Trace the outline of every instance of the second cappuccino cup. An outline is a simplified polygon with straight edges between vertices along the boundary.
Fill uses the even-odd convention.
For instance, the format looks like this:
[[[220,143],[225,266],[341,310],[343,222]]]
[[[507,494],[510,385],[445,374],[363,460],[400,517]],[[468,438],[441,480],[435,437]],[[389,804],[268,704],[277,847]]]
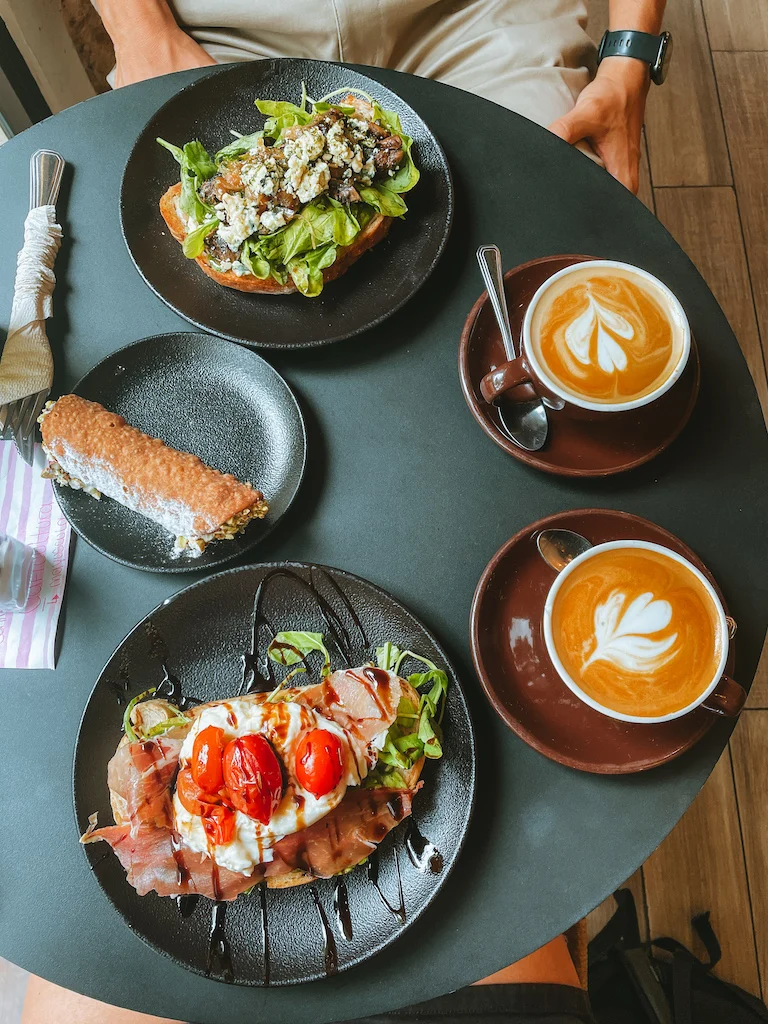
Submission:
[[[687,366],[691,344],[690,326],[681,304],[667,286],[646,271],[628,264],[607,259],[576,263],[547,278],[531,299],[523,321],[521,355],[494,368],[481,380],[480,391],[485,402],[493,403],[503,396],[513,400],[530,400],[530,388],[542,399],[576,417],[590,419],[639,408],[657,400],[675,384]],[[515,393],[523,385],[530,386]]]

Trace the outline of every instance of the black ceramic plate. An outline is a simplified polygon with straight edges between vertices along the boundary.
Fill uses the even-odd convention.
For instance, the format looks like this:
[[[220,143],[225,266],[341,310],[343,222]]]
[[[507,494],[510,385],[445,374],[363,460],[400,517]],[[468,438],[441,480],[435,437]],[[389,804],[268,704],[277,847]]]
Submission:
[[[271,507],[265,519],[252,521],[244,532],[231,541],[212,542],[200,556],[174,555],[172,534],[145,517],[106,497],[98,501],[84,492],[55,486],[55,493],[64,514],[78,534],[99,551],[124,564],[149,571],[180,572],[197,571],[226,563],[256,545],[286,512],[299,489],[306,458],[306,433],[301,411],[285,380],[267,363],[251,351],[202,334],[182,333],[149,337],[117,351],[91,369],[72,391],[125,417],[130,424],[176,448],[199,456],[206,464],[251,483],[262,491]]]
[[[364,331],[394,313],[418,290],[433,270],[446,244],[452,216],[453,200],[450,174],[442,148],[420,116],[396,94],[369,78],[342,65],[309,60],[281,59],[246,62],[221,69],[185,88],[159,110],[142,131],[127,162],[121,188],[121,215],[123,234],[131,256],[148,285],[178,314],[200,327],[235,341],[266,348],[300,348],[330,343]],[[303,80],[311,97],[318,98],[342,87],[360,88],[400,115],[405,132],[414,138],[414,156],[421,171],[421,180],[406,198],[410,210],[406,218],[393,224],[388,237],[363,257],[343,276],[327,286],[319,297],[310,299],[298,294],[284,296],[249,294],[219,286],[183,255],[161,217],[157,203],[168,187],[178,181],[178,167],[171,155],[154,141],[159,136],[178,146],[197,138],[213,153],[232,140],[230,128],[247,134],[261,127],[265,119],[254,107],[255,97],[299,102]]]
[[[475,789],[474,737],[466,703],[455,673],[434,637],[396,600],[370,583],[342,571],[298,563],[281,563],[233,569],[194,585],[160,605],[127,636],[102,671],[87,704],[77,740],[74,769],[74,798],[78,829],[83,833],[94,810],[103,824],[111,821],[105,769],[120,739],[123,707],[132,696],[164,679],[164,665],[179,682],[184,695],[208,701],[237,694],[243,676],[242,653],[250,647],[253,597],[261,581],[275,568],[287,570],[312,583],[338,613],[350,635],[351,656],[358,664],[373,656],[373,648],[388,640],[429,658],[447,671],[450,683],[444,721],[444,758],[427,764],[422,776],[425,785],[414,801],[413,824],[407,819],[385,839],[371,860],[377,879],[364,864],[337,881],[325,880],[289,889],[254,891],[227,905],[223,929],[230,964],[209,960],[215,905],[201,898],[186,917],[173,899],[150,894],[140,898],[128,883],[116,856],[102,843],[83,847],[100,885],[131,929],[149,944],[192,971],[247,986],[284,985],[308,981],[355,966],[395,940],[425,911],[444,883],[457,858],[468,827]],[[277,574],[266,584],[262,612],[276,629],[302,629],[329,633],[313,596],[293,578]],[[350,909],[346,925],[335,906],[346,897]],[[422,836],[435,846],[437,853],[423,852]],[[260,637],[261,653],[271,637],[265,629]],[[335,669],[344,665],[329,643]],[[357,615],[365,636],[356,628],[350,609]]]

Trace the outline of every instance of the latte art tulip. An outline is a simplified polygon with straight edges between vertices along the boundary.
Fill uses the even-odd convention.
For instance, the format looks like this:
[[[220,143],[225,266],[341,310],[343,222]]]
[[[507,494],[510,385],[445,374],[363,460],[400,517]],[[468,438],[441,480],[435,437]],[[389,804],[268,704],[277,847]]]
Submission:
[[[535,355],[549,375],[566,391],[591,402],[613,404],[636,400],[657,390],[672,374],[680,358],[683,327],[677,321],[660,289],[646,279],[619,268],[591,269],[588,263],[552,284],[539,302],[534,314],[531,331]]]
[[[552,634],[555,650],[566,672],[586,695],[603,707],[622,714],[653,718],[671,714],[691,704],[710,685],[723,649],[718,610],[705,587],[686,565],[655,549],[628,547],[597,552],[570,571],[555,596],[552,612]]]

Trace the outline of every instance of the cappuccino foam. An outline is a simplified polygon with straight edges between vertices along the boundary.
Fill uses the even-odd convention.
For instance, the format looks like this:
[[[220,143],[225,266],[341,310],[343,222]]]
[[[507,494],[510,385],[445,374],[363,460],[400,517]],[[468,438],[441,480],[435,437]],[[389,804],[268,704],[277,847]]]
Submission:
[[[704,693],[718,668],[723,648],[718,609],[700,580],[682,563],[654,550],[630,547],[597,552],[574,569],[556,594],[552,611],[552,630],[555,649],[566,671],[582,691],[605,708],[624,714],[642,717],[660,717],[682,710]]]
[[[531,321],[531,341],[535,355],[547,373],[561,388],[577,397],[599,404],[617,404],[642,398],[658,389],[669,379],[680,361],[684,342],[684,325],[663,291],[645,278],[622,268],[591,268],[588,263],[553,283],[538,301]]]

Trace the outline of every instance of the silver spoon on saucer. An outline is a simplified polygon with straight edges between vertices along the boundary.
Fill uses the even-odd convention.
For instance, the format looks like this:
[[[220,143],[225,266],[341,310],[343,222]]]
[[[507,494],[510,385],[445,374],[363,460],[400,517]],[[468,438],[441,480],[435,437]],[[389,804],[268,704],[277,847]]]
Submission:
[[[548,423],[545,407],[540,398],[520,403],[501,396],[496,405],[503,428],[511,440],[524,450],[537,451],[543,447],[547,439]],[[510,323],[504,288],[501,254],[497,245],[481,245],[477,251],[477,258],[483,278],[501,334],[507,359],[511,361],[517,358]]]
[[[571,561],[592,547],[592,543],[584,537],[573,531],[565,529],[547,529],[540,532],[536,539],[537,548],[543,559],[558,573],[564,569]]]
[[[548,529],[540,532],[536,539],[537,548],[544,561],[558,573],[577,557],[594,546],[591,542],[576,532],[565,529]],[[737,629],[737,623],[731,616],[725,615],[729,639],[733,639]]]

